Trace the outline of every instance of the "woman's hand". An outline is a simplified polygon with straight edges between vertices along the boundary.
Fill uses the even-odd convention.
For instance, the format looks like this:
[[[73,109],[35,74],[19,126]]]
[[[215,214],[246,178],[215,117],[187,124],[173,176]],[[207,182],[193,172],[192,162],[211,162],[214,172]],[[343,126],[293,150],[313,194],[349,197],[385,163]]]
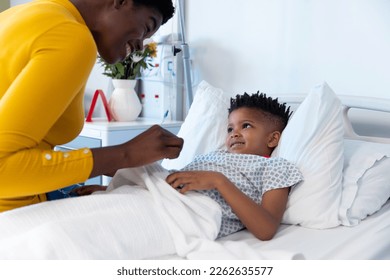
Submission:
[[[107,186],[97,185],[85,185],[83,186],[82,186],[72,190],[72,193],[74,193],[78,195],[79,196],[89,195],[96,191],[105,191],[107,188]]]
[[[128,158],[130,167],[142,166],[165,158],[173,159],[178,157],[182,149],[184,143],[183,139],[178,137],[172,133],[157,125],[155,125],[123,145],[123,147],[127,153]]]
[[[183,139],[178,137],[172,133],[157,125],[155,125],[129,141],[119,145],[91,149],[93,156],[94,164],[90,176],[90,178],[104,174],[113,175],[118,169],[142,166],[166,158],[172,159],[178,157],[183,147]]]
[[[181,172],[176,172],[169,175],[166,179],[167,183],[171,185],[173,188],[178,189],[180,193],[184,193],[191,190],[200,190],[217,189],[224,184],[230,182],[222,173],[210,171],[183,171]]]

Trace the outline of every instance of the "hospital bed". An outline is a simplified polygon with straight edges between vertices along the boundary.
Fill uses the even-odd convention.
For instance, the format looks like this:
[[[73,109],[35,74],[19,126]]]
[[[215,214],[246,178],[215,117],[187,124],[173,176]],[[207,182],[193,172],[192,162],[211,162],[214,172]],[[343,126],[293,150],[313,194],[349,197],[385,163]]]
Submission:
[[[198,239],[212,239],[213,230],[203,236],[202,229],[213,227],[208,221],[199,229],[193,230],[187,217],[174,217],[179,220],[166,222],[163,208],[167,206],[160,200],[154,213],[148,206],[152,198],[145,198],[146,202],[134,198],[143,188],[131,188],[134,193],[130,195],[120,187],[113,195],[100,194],[43,203],[9,211],[0,214],[0,259],[306,259],[319,260],[368,259],[390,259],[390,139],[377,136],[358,135],[353,128],[359,125],[351,121],[351,108],[379,111],[384,114],[390,113],[390,100],[336,95],[327,84],[316,85],[308,94],[289,96],[280,96],[280,101],[291,104],[294,113],[273,156],[281,156],[296,163],[301,170],[305,179],[291,190],[286,212],[281,225],[273,239],[268,241],[260,241],[245,229],[213,242],[197,243],[191,248],[178,248],[196,235]],[[233,95],[202,81],[197,87],[194,100],[179,134],[185,141],[182,153],[178,159],[164,161],[159,165],[166,169],[179,169],[189,163],[195,155],[222,148],[225,138],[229,100]],[[365,120],[364,126],[387,126],[380,117]],[[218,253],[205,249],[197,250],[205,246],[218,249]],[[156,229],[158,223],[168,224],[168,228]],[[173,237],[172,226],[181,233]],[[202,213],[201,202],[195,206]],[[175,216],[185,215],[178,209]],[[194,246],[198,248],[193,255]],[[140,215],[147,212],[149,216]]]
[[[390,100],[355,96],[337,95],[338,101],[323,92],[332,90],[325,82],[314,87],[309,94],[279,96],[279,101],[288,103],[294,110],[294,114],[284,132],[276,154],[298,163],[303,170],[306,182],[292,191],[283,221],[275,237],[269,241],[261,241],[245,230],[220,239],[219,242],[242,241],[259,251],[278,250],[300,253],[307,259],[390,259],[390,179],[390,140],[387,136],[390,128],[389,118]],[[179,159],[167,161],[165,167],[177,169],[189,162],[195,154],[204,153],[214,149],[223,147],[225,138],[217,136],[225,133],[228,101],[233,95],[202,81],[198,87],[194,102],[179,135],[188,140]],[[354,130],[375,132],[375,136],[360,135]],[[308,98],[313,94],[322,94],[321,99]],[[341,110],[335,110],[338,105]]]

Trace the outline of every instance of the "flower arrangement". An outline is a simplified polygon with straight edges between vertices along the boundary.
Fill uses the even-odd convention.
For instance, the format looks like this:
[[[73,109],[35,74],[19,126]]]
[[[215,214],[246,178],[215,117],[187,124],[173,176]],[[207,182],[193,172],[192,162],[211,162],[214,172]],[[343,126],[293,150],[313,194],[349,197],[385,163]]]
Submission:
[[[104,68],[103,74],[114,79],[135,79],[141,76],[141,72],[145,69],[155,66],[151,62],[153,58],[157,56],[157,43],[152,42],[145,45],[143,50],[135,51],[128,55],[123,61],[113,64],[109,64],[102,58],[98,55],[98,61]]]

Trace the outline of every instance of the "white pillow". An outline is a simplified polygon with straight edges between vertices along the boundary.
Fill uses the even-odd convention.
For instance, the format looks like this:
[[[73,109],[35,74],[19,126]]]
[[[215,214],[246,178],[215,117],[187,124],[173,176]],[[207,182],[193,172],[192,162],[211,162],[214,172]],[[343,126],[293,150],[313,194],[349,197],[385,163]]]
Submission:
[[[321,229],[334,227],[339,225],[338,212],[341,198],[342,184],[343,152],[343,133],[344,135],[341,103],[328,84],[324,83],[313,88],[295,112],[282,134],[278,147],[274,151],[273,156],[278,156],[286,159],[296,164],[302,172],[304,180],[294,187],[291,191],[287,206],[282,222],[289,224],[297,224],[307,227]]]
[[[374,143],[356,140],[349,140],[345,139],[345,155],[343,177],[343,187],[342,198],[339,213],[340,220],[343,225],[350,226],[356,225],[367,216],[372,214],[379,210],[390,197],[390,144]]]
[[[184,145],[179,157],[171,160],[167,159],[163,160],[162,166],[167,169],[180,169],[192,161],[195,156],[200,154],[204,154],[224,147],[227,133],[228,115],[228,109],[230,106],[230,95],[223,92],[223,90],[212,86],[203,80],[198,86],[194,99],[186,118],[179,131],[178,136],[184,138]]]

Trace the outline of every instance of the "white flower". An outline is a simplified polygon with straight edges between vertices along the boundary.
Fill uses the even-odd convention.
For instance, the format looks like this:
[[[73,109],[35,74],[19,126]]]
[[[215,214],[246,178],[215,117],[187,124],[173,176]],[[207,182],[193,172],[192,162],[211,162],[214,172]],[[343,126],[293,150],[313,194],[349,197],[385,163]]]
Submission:
[[[138,63],[139,61],[143,60],[144,57],[143,56],[136,53],[133,53],[132,55],[132,59],[134,63]]]

